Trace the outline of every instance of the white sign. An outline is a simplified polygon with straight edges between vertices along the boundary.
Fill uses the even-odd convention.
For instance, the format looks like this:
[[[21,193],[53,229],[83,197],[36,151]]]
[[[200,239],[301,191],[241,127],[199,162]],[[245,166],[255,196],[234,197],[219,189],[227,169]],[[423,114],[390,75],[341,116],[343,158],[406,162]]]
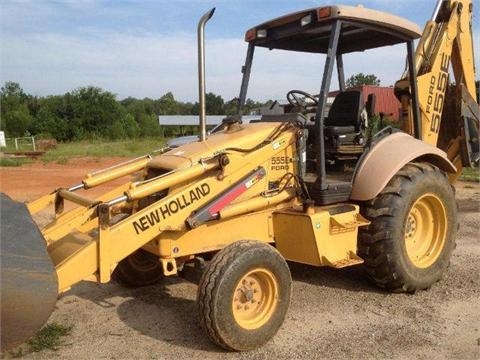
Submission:
[[[0,147],[6,147],[6,143],[4,131],[0,131]]]

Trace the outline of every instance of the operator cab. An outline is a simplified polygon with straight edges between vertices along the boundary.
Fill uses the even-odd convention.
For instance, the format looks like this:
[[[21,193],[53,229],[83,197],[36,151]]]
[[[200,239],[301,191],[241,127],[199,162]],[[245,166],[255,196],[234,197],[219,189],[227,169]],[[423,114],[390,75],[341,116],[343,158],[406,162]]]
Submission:
[[[271,50],[281,50],[326,55],[319,58],[319,64],[324,60],[323,74],[318,95],[314,95],[302,90],[291,90],[286,95],[291,113],[280,115],[270,115],[262,117],[261,121],[274,121],[279,122],[294,121],[304,128],[304,139],[307,151],[305,164],[299,167],[300,175],[308,186],[310,194],[318,206],[348,200],[351,192],[355,166],[371,139],[367,139],[366,129],[369,116],[373,116],[375,98],[364,99],[361,92],[346,89],[343,60],[343,55],[403,43],[407,44],[409,71],[415,71],[413,64],[414,48],[413,41],[421,36],[421,30],[416,24],[394,15],[358,6],[326,6],[297,12],[268,21],[248,30],[245,35],[248,47],[239,99],[239,112],[241,116],[246,97],[255,48],[262,47]],[[332,104],[326,104],[335,67],[338,79],[339,91]],[[412,99],[416,102],[417,97],[415,84],[411,84]],[[349,163],[350,171],[345,171],[345,163]],[[414,114],[414,118],[418,124],[418,114]]]

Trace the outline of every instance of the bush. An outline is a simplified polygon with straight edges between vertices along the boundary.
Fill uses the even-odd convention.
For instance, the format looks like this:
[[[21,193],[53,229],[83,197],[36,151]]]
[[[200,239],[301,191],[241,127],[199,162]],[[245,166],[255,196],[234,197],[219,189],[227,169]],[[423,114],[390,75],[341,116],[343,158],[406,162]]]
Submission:
[[[10,111],[6,113],[3,117],[4,124],[6,133],[11,137],[19,137],[23,136],[27,134],[32,122],[32,118],[27,109],[25,105],[15,110]]]

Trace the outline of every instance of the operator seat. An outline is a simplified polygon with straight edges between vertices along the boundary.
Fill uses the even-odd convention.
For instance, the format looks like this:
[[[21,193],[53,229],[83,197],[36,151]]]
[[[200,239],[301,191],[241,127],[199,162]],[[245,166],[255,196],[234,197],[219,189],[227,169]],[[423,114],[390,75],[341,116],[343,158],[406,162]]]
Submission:
[[[333,102],[329,111],[328,118],[325,120],[324,135],[328,137],[333,137],[360,132],[362,120],[361,114],[364,107],[363,94],[359,91],[350,90],[338,93]]]
[[[356,159],[363,152],[365,140],[364,133],[366,122],[366,116],[365,105],[363,99],[363,94],[359,91],[350,90],[338,93],[330,108],[328,116],[324,122],[325,150],[328,158],[334,160],[341,160]]]

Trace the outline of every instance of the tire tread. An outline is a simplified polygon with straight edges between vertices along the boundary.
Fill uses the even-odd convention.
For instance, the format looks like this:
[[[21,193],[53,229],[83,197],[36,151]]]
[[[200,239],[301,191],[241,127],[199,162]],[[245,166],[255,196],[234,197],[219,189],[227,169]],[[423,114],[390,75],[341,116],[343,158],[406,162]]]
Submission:
[[[399,225],[396,216],[396,209],[400,208],[406,196],[419,181],[427,176],[440,177],[446,180],[446,175],[436,167],[430,164],[422,162],[414,162],[406,165],[393,177],[381,193],[375,198],[364,203],[363,212],[371,222],[369,226],[360,230],[358,253],[365,261],[366,272],[370,279],[379,286],[394,292],[413,292],[417,290],[428,288],[431,284],[420,287],[405,276],[402,271],[398,271],[398,263],[394,260],[395,255],[392,244],[400,239],[394,239],[393,229]],[[440,274],[435,281],[441,279]]]

